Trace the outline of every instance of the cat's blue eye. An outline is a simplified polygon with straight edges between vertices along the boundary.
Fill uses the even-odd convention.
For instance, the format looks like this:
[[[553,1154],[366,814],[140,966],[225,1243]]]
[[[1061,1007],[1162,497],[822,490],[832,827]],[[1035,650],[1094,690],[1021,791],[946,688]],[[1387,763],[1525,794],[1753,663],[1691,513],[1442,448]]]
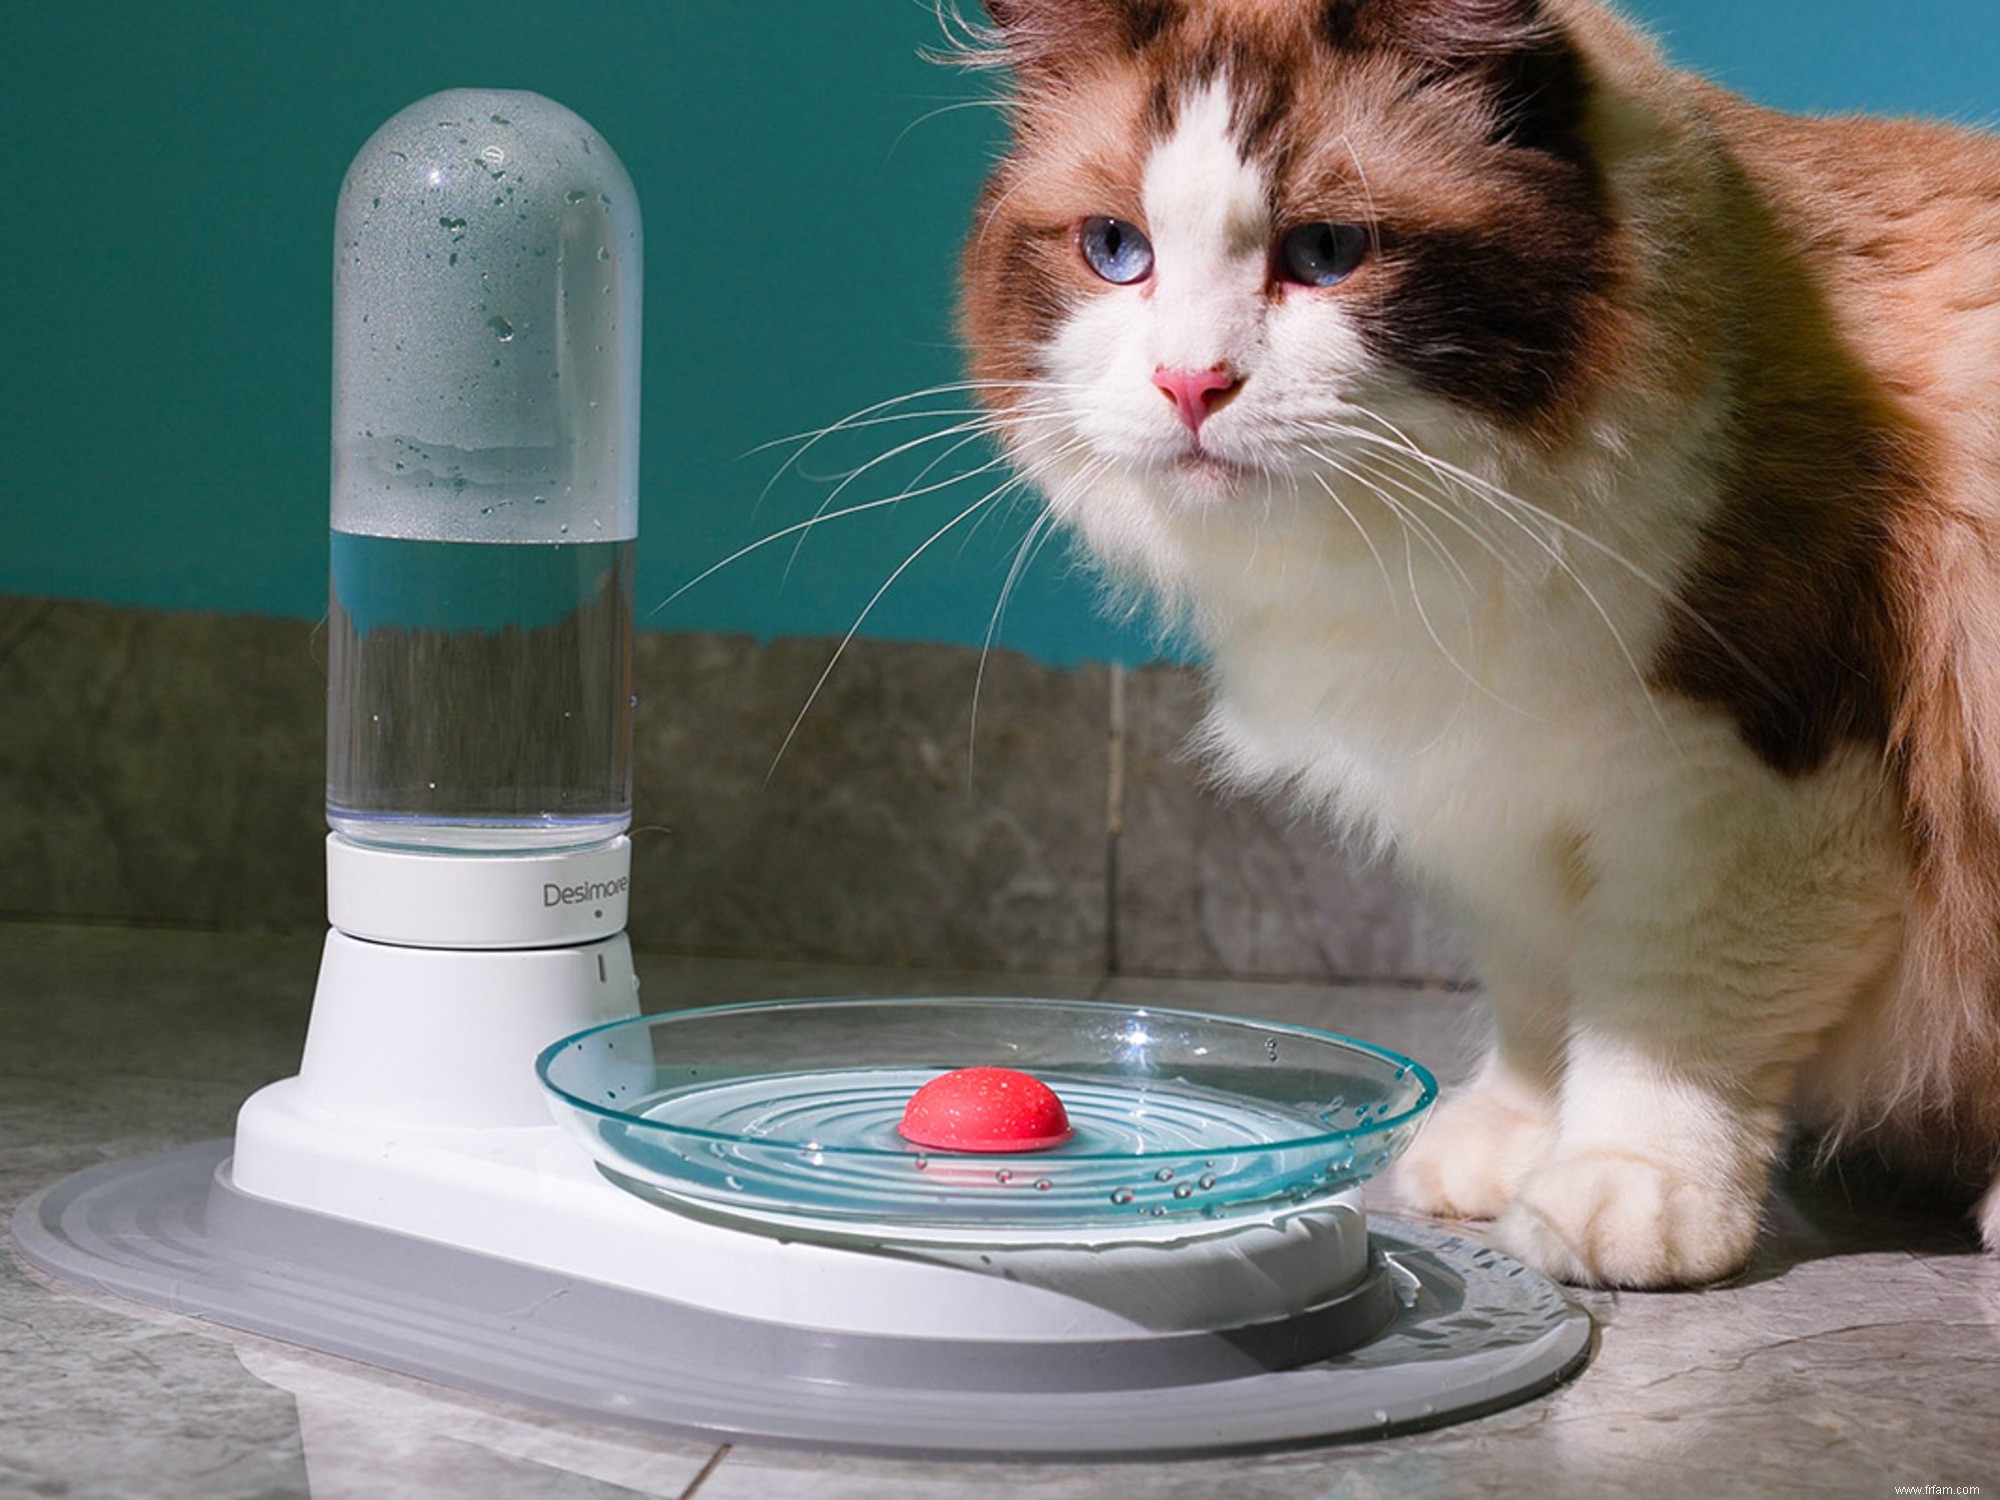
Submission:
[[[1154,260],[1152,246],[1143,233],[1131,223],[1113,218],[1098,216],[1085,219],[1079,228],[1079,246],[1084,259],[1094,272],[1108,282],[1119,285],[1129,285],[1142,281],[1152,272]]]
[[[1314,223],[1294,228],[1285,235],[1279,247],[1279,272],[1285,280],[1306,286],[1329,287],[1342,282],[1356,270],[1367,255],[1371,237],[1364,227],[1346,224]]]

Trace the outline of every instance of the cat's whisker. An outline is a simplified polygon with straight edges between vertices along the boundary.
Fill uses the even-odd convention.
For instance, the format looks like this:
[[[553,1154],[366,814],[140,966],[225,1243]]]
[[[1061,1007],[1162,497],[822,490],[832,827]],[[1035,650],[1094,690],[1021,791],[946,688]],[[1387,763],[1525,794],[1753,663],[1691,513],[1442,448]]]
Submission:
[[[916,547],[876,590],[840,642],[798,713],[772,761],[765,780],[768,785],[815,702],[849,647],[879,602],[901,577],[937,542],[972,515],[1010,489],[1024,485],[1025,481],[1020,476],[1013,476],[960,511]]]
[[[980,698],[991,652],[1000,630],[1013,592],[1039,552],[1042,544],[1055,532],[1055,519],[1052,512],[1043,509],[1036,517],[1016,549],[1008,572],[1003,582],[983,640],[975,676],[969,715],[967,742],[967,791],[972,792],[976,753]]]
[[[1073,435],[1052,451],[1052,456],[1059,459],[1079,451],[1088,446],[1087,440]],[[961,555],[984,525],[987,518],[982,516],[962,540],[960,549]],[[1002,461],[1013,464],[1013,458],[1003,452]],[[1000,509],[995,505],[994,510]]]
[[[1076,385],[1036,380],[974,380],[943,383],[923,388],[870,404],[822,428],[770,440],[747,451],[746,457],[794,443],[802,444],[773,478],[781,476],[790,465],[802,459],[807,451],[828,438],[855,429],[866,421],[911,403],[933,398],[989,391],[1026,391],[1038,394],[1070,391],[1082,388]],[[926,408],[910,414],[911,418],[942,414],[933,408]],[[967,409],[967,415],[978,409]]]
[[[1469,684],[1508,707],[1487,685],[1467,668],[1444,642],[1429,614],[1415,570],[1413,537],[1423,537],[1434,554],[1453,569],[1466,591],[1459,599],[1461,617],[1470,635],[1473,622],[1468,600],[1477,597],[1477,590],[1456,559],[1429,528],[1368,479],[1329,455],[1317,454],[1328,465],[1375,495],[1399,521],[1405,546],[1405,569],[1413,605],[1430,641]]]
[[[1321,474],[1315,472],[1311,475],[1359,534],[1375,562],[1381,575],[1386,596],[1392,610],[1399,608],[1398,594],[1389,575],[1385,560],[1366,526],[1340,496],[1329,481]]]
[[[1394,441],[1361,429],[1352,429],[1349,436],[1385,445],[1418,461],[1442,477],[1448,477],[1456,486],[1502,507],[1519,509],[1602,556],[1665,600],[1672,601],[1678,592],[1614,547],[1562,517],[1548,511],[1488,479],[1423,450],[1406,432],[1378,412],[1362,409],[1357,413],[1374,421],[1393,433]]]
[[[900,500],[911,500],[949,488],[968,479],[975,478],[1005,464],[1005,457],[995,457],[971,469],[931,484],[923,482],[940,464],[965,448],[979,441],[984,434],[975,429],[938,454],[894,497]],[[816,510],[815,515],[798,537],[783,575],[787,582],[814,526],[849,487],[878,465],[946,434],[938,434],[864,464],[844,477]]]
[[[927,397],[960,393],[947,386],[912,393],[862,409],[825,426],[797,432],[759,443],[742,454],[745,459],[792,444],[808,445],[833,436],[901,422],[911,422],[935,417],[956,418],[987,416],[998,422],[1005,419],[1004,414],[987,406],[923,407],[905,411],[892,410],[895,406]],[[1062,407],[1047,398],[1075,388],[1050,384],[1046,393],[1036,383],[1017,381],[999,382],[968,383],[967,389],[982,388],[1033,391],[1036,399],[1009,409],[1041,416],[1062,415]]]
[[[737,549],[704,569],[675,589],[648,612],[648,618],[667,608],[687,593],[720,571],[766,547],[820,525],[896,505],[918,496],[916,491],[900,491],[895,494],[857,503],[831,513],[821,513],[783,527]],[[1003,466],[1005,459],[997,458],[928,488],[922,494],[945,489]]]
[[[1401,475],[1383,474],[1368,467],[1371,460],[1378,457],[1401,460],[1404,454],[1372,452],[1365,455],[1353,455],[1351,473],[1354,478],[1393,484],[1399,491],[1413,501],[1421,504],[1463,532],[1486,552],[1509,577],[1519,578],[1522,574],[1518,563],[1507,554],[1490,532],[1475,524],[1474,519],[1445,503],[1441,497],[1425,490],[1407,468],[1403,468]],[[1323,460],[1331,462],[1330,454],[1316,453]]]
[[[1605,627],[1662,734],[1670,741],[1675,738],[1643,669],[1605,604],[1581,573],[1548,539],[1540,536],[1506,508],[1509,503],[1519,505],[1539,517],[1555,522],[1559,519],[1491,484],[1480,480],[1483,489],[1467,491],[1487,500],[1492,509],[1513,521],[1526,536],[1540,545],[1559,570],[1582,594]],[[1438,460],[1446,471],[1457,473],[1470,482],[1478,477]],[[1357,429],[1351,436],[1387,443],[1387,439]],[[1601,550],[1621,562],[1614,550],[1606,547]],[[1421,454],[1421,450],[1399,448],[1395,450]],[[1577,530],[1579,537],[1588,535]],[[1435,456],[1421,455],[1427,460]]]
[[[1513,579],[1526,577],[1519,560],[1506,551],[1506,537],[1481,524],[1492,505],[1484,496],[1470,514],[1448,503],[1451,497],[1464,493],[1465,486],[1432,462],[1420,451],[1410,451],[1397,444],[1384,444],[1376,434],[1348,427],[1337,429],[1342,437],[1368,444],[1368,452],[1354,455],[1356,463],[1387,462],[1400,473],[1399,487],[1451,519],[1459,527],[1475,537]],[[1510,515],[1501,517],[1518,531],[1519,519]],[[1426,479],[1438,486],[1432,491],[1421,487]]]
[[[1332,455],[1316,449],[1308,449],[1309,455],[1333,468],[1365,489],[1391,511],[1406,530],[1417,532],[1426,542],[1432,554],[1458,582],[1466,597],[1477,598],[1478,590],[1463,565],[1431,527],[1407,508],[1394,499],[1383,487]]]
[[[865,419],[849,419],[832,427],[809,430],[770,440],[745,451],[743,458],[754,457],[789,444],[802,443],[839,432],[857,432],[877,427],[939,418],[966,419],[989,414],[984,407],[969,406],[952,408],[925,408],[870,417]]]
[[[974,109],[992,110],[1004,116],[1009,113],[1005,100],[998,97],[983,97],[949,102],[910,121],[898,134],[884,155],[885,164],[892,160],[907,136],[924,124],[948,114]]]
[[[840,476],[834,489],[821,503],[813,520],[817,521],[851,485],[882,464],[914,452],[932,443],[954,437],[959,439],[943,452],[933,457],[899,494],[900,499],[918,498],[988,472],[1006,462],[1005,458],[996,458],[937,484],[925,485],[924,481],[950,457],[983,437],[993,437],[998,444],[1003,438],[993,418],[982,415],[979,419],[953,425],[897,446]],[[787,577],[807,538],[803,533],[795,545],[792,562],[786,569]],[[1037,420],[1055,420],[1054,414],[1035,414]]]

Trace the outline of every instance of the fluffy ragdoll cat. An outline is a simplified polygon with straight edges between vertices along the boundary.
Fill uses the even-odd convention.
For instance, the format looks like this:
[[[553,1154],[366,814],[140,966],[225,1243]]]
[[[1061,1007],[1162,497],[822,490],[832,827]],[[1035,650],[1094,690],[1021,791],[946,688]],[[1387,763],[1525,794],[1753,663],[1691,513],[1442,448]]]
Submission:
[[[1402,1167],[1404,1194],[1435,1213],[1495,1219],[1498,1243],[1561,1277],[1636,1287],[1704,1283],[1745,1264],[1789,1112],[1823,1139],[1987,1183],[2000,1165],[2000,141],[1918,124],[1782,118],[1669,68],[1646,41],[1594,0],[989,0],[983,59],[1011,67],[1013,143],[980,204],[966,251],[964,329],[1012,459],[1109,567],[1184,611],[1213,670],[1206,748],[1243,785],[1278,786],[1379,838],[1459,919],[1497,1018],[1497,1046],[1473,1086],[1445,1103]],[[2000,1187],[1977,1210],[1987,1245],[2000,1249]]]

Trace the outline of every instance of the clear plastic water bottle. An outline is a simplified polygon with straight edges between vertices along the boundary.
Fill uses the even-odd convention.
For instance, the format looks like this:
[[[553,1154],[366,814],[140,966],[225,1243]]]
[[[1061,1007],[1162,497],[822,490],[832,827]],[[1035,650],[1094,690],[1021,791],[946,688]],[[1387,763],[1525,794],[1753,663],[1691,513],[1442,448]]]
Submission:
[[[510,852],[584,847],[614,838],[630,824],[633,552],[636,534],[642,230],[635,192],[618,158],[585,122],[555,102],[521,91],[455,90],[424,99],[388,121],[357,155],[343,185],[336,223],[327,814],[333,831],[357,843],[394,848]]]

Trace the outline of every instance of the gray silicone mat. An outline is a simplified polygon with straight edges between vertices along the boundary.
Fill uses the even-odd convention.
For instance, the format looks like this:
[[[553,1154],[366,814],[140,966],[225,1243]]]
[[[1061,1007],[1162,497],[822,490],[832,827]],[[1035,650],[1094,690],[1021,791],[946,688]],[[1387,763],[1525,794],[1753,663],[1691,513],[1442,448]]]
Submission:
[[[868,1340],[754,1323],[246,1197],[227,1186],[228,1141],[218,1141],[76,1174],[27,1199],[13,1217],[13,1240],[23,1260],[64,1282],[573,1418],[744,1442],[967,1457],[1106,1458],[1209,1454],[1378,1436],[1465,1419],[1533,1398],[1580,1371],[1593,1345],[1591,1321],[1548,1280],[1496,1252],[1436,1228],[1394,1221],[1370,1222],[1381,1271],[1341,1316],[1388,1322],[1386,1330],[1347,1353],[1295,1369],[1267,1369],[1272,1351],[1226,1337],[1184,1346],[1158,1362],[1164,1383],[1115,1346],[995,1359],[993,1348],[927,1340]]]

